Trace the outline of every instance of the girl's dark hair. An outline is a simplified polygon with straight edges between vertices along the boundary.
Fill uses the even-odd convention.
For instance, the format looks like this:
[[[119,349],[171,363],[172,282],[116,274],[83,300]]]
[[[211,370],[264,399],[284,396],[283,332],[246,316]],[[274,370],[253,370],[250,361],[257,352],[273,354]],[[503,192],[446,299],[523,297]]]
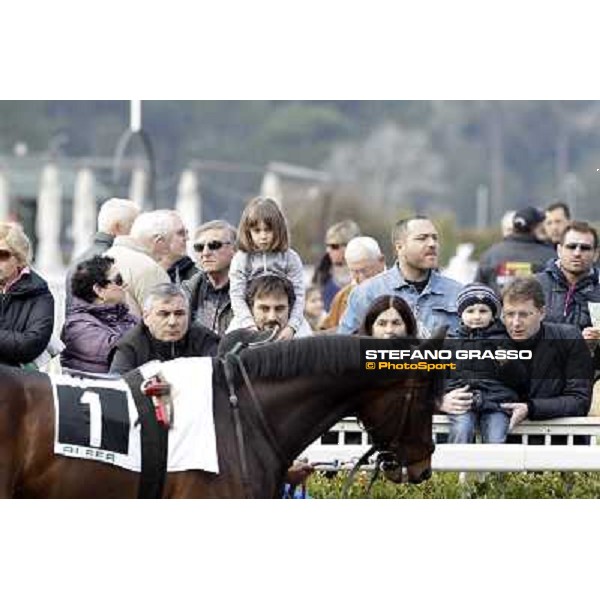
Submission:
[[[369,307],[361,325],[359,331],[359,335],[372,336],[373,325],[379,315],[390,308],[396,309],[404,322],[406,329],[406,337],[417,337],[418,331],[416,320],[408,303],[403,299],[397,296],[391,295],[383,295],[376,298]]]
[[[103,287],[109,284],[108,273],[114,263],[114,259],[107,256],[96,255],[91,258],[82,262],[77,265],[71,280],[71,289],[72,295],[85,301],[91,303],[98,298],[92,287],[96,284]]]
[[[274,232],[273,241],[269,251],[276,252],[286,252],[289,248],[289,237],[288,228],[285,216],[276,202],[272,199],[258,196],[252,199],[243,211],[238,228],[238,245],[239,249],[245,252],[255,252],[256,250],[252,242],[250,230],[258,225],[262,222]]]

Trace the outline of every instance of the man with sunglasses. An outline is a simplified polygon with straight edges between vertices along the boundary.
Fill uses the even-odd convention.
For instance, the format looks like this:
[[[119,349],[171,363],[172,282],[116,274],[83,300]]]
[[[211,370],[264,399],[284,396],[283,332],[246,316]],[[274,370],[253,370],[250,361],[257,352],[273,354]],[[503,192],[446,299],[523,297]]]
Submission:
[[[229,293],[229,269],[231,261],[235,252],[236,230],[231,224],[222,220],[214,220],[203,224],[195,231],[193,248],[196,261],[202,270],[187,281],[183,285],[190,294],[190,307],[192,320],[221,335],[225,333],[233,317]]]
[[[573,221],[567,225],[557,246],[558,259],[549,261],[544,270],[536,276],[544,291],[546,307],[546,321],[574,325],[581,331],[583,336],[594,349],[596,368],[600,368],[600,348],[598,344],[600,337],[600,327],[594,324],[590,315],[590,304],[600,306],[600,272],[593,266],[598,257],[598,232],[585,221]]]

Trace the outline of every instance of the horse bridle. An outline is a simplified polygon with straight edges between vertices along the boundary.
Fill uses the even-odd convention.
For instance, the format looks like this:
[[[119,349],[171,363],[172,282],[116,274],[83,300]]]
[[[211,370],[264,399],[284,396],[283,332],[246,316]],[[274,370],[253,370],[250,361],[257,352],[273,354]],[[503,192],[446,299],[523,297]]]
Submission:
[[[252,485],[250,478],[244,440],[242,423],[239,410],[239,402],[236,392],[232,365],[236,365],[241,373],[263,432],[276,455],[283,464],[287,466],[291,462],[284,453],[265,417],[263,409],[250,380],[245,366],[239,354],[239,348],[237,344],[232,350],[219,359],[223,365],[226,380],[229,392],[229,401],[233,417],[241,471],[242,481],[248,498],[253,498]]]
[[[404,417],[399,421],[395,431],[391,437],[393,441],[387,444],[378,443],[374,441],[372,445],[361,457],[353,467],[345,481],[342,490],[342,496],[346,497],[352,483],[356,475],[362,466],[366,464],[372,455],[378,452],[373,470],[366,492],[368,495],[380,472],[408,466],[408,462],[400,448],[400,444],[395,440],[399,439],[399,432],[404,428],[406,419],[406,412]],[[371,439],[376,440],[377,436],[376,433],[383,429],[387,424],[387,420],[384,415],[379,424],[368,427],[363,421],[363,426],[368,435]],[[433,453],[435,446],[432,440],[429,455]],[[409,400],[414,402],[414,397]]]

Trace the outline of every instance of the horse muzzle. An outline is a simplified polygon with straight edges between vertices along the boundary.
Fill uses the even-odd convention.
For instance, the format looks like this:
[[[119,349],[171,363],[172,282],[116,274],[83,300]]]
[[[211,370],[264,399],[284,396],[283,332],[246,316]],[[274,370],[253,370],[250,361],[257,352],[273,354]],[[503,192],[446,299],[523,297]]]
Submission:
[[[430,457],[416,463],[413,463],[405,467],[394,461],[386,461],[382,462],[381,468],[385,478],[397,484],[403,483],[418,484],[430,479],[432,474]]]

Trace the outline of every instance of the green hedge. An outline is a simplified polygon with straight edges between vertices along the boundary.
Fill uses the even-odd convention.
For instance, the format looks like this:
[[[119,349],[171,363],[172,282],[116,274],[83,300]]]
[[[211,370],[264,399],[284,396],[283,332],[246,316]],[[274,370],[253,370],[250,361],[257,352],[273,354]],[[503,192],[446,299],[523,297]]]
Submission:
[[[375,483],[369,496],[365,494],[371,474],[359,473],[348,493],[348,498],[400,498],[405,499],[486,498],[493,499],[596,498],[600,497],[600,473],[581,472],[575,473],[545,472],[547,473],[491,473],[484,477],[474,473],[467,474],[465,481],[461,482],[457,473],[434,473],[430,480],[419,485],[398,485],[379,479]],[[317,473],[308,480],[308,492],[311,497],[317,499],[325,499],[340,498],[345,479],[344,473],[331,477]]]

